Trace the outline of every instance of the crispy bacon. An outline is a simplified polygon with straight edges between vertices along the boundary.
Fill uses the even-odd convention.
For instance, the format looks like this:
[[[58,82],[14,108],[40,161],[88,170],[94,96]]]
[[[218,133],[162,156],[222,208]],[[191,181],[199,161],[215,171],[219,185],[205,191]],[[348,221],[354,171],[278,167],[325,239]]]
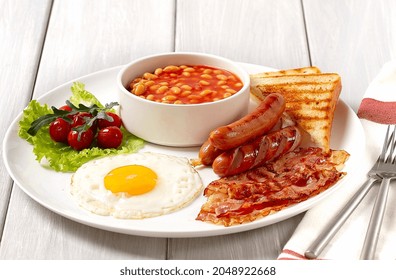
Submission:
[[[202,207],[196,219],[226,226],[248,222],[267,215],[274,211],[278,211],[293,204],[303,201],[324,191],[336,183],[345,173],[338,170],[347,159],[349,155],[346,151],[331,151],[325,154],[321,148],[302,148],[288,153],[277,160],[237,175],[221,178],[212,182],[206,187],[204,194],[207,198],[207,202]]]

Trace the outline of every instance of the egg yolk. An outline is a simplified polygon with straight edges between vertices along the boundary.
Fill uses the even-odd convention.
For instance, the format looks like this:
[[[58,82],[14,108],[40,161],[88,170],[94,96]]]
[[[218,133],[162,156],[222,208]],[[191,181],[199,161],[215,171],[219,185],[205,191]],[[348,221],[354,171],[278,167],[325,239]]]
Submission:
[[[131,195],[139,195],[151,191],[155,187],[157,179],[157,175],[154,171],[147,167],[139,165],[128,165],[116,168],[112,170],[105,176],[104,181],[105,188],[113,192],[114,193],[125,192]]]

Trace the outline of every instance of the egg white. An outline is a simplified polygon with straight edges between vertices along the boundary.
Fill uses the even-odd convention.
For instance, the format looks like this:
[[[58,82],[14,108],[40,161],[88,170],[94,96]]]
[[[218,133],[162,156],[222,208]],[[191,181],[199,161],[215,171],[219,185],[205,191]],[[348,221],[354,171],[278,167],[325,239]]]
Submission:
[[[140,219],[162,215],[175,211],[189,204],[200,194],[203,189],[203,183],[197,171],[190,165],[189,160],[185,158],[168,155],[145,152],[147,153],[124,154],[100,158],[86,163],[79,168],[72,176],[71,183],[71,193],[80,206],[98,215],[111,215],[117,218],[128,219]],[[140,195],[130,195],[127,193],[114,193],[104,187],[104,178],[108,172],[118,167],[134,164],[144,166],[153,170],[158,176],[157,183],[153,190]]]

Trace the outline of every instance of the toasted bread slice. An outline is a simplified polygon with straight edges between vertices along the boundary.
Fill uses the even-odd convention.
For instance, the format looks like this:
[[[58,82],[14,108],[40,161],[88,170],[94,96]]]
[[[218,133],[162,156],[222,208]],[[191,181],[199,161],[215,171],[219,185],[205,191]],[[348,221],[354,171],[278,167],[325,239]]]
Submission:
[[[311,136],[312,141],[328,152],[330,148],[330,137],[335,108],[342,88],[340,75],[333,73],[312,73],[310,74],[297,74],[260,77],[255,76],[251,77],[251,95],[261,102],[269,93],[277,93],[282,94],[286,102],[286,111],[297,123],[302,128]]]
[[[310,74],[321,73],[320,69],[318,67],[312,66],[308,66],[310,67],[297,68],[293,69],[289,69],[277,71],[266,72],[254,74],[250,75],[251,79],[256,79],[260,78],[276,76],[285,75],[299,75]]]

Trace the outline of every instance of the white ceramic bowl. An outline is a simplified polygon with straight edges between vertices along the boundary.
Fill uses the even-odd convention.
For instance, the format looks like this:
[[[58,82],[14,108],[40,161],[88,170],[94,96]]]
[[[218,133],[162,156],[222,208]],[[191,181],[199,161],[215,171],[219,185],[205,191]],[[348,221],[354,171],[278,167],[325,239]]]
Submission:
[[[119,92],[120,114],[126,129],[135,135],[149,142],[166,146],[183,147],[200,146],[208,137],[210,132],[217,127],[228,124],[244,116],[248,111],[250,80],[249,75],[241,66],[234,62],[224,58],[213,55],[197,53],[166,53],[144,57],[136,60],[123,67],[118,74],[117,81]],[[146,72],[153,72],[156,68],[171,65],[184,65],[205,65],[225,69],[238,76],[243,83],[242,89],[230,97],[218,101],[198,104],[169,104],[154,102],[138,97],[127,90],[128,86],[133,79],[141,76]]]

